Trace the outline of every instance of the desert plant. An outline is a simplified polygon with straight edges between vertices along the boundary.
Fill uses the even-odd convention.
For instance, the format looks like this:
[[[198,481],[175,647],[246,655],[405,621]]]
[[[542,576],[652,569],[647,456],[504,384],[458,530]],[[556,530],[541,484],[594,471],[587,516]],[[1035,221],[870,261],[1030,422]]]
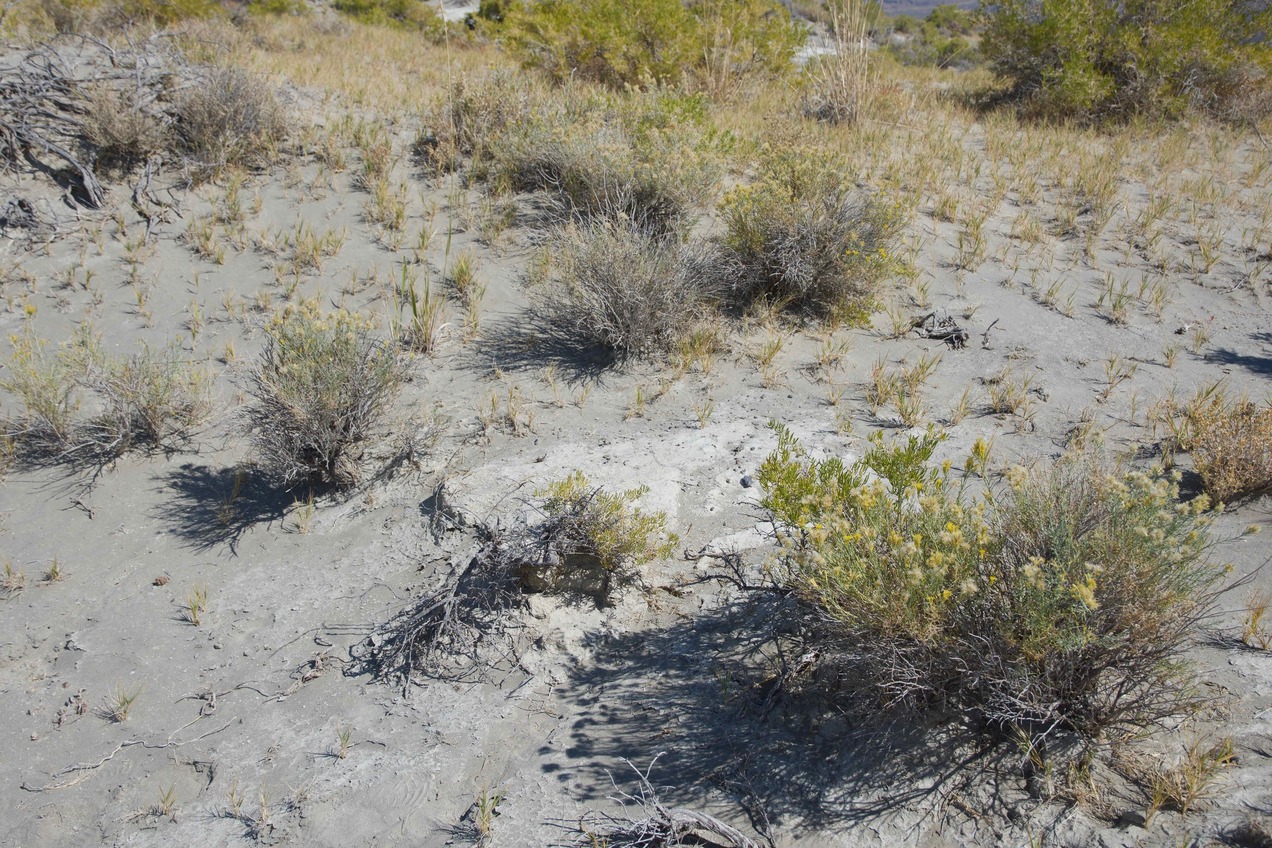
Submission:
[[[1006,492],[975,493],[950,478],[948,462],[939,469],[928,467],[933,437],[888,445],[881,442],[857,464],[810,458],[787,431],[779,430],[779,446],[760,469],[766,504],[785,528],[785,580],[823,622],[841,661],[847,663],[875,707],[957,705],[993,728],[1026,732],[1033,740],[1069,730],[1091,741],[1144,727],[1193,705],[1179,656],[1197,622],[1213,608],[1216,583],[1223,571],[1206,563],[1208,498],[1180,504],[1175,483],[1138,472],[1111,472],[1088,458],[1070,458],[1045,471],[1012,470]]]
[[[668,353],[703,314],[706,300],[712,295],[701,250],[691,244],[659,239],[630,221],[602,220],[567,225],[554,240],[548,274],[530,290],[535,314],[561,343],[580,348],[598,348],[621,358]]]
[[[489,164],[482,170],[494,185],[521,191],[549,191],[563,213],[577,218],[600,217],[626,217],[661,235],[680,232],[701,206],[711,202],[722,174],[722,155],[732,148],[732,138],[713,129],[708,120],[706,98],[661,90],[623,97],[572,89],[558,98],[539,101],[539,110],[533,119],[518,122],[488,140]]]
[[[266,82],[238,69],[212,67],[202,72],[191,85],[179,94],[173,106],[175,138],[179,149],[187,158],[192,168],[199,172],[216,172],[229,165],[249,167],[268,161],[273,150],[286,134],[286,117]]]
[[[612,494],[592,485],[581,471],[575,471],[562,480],[554,481],[535,494],[542,499],[543,522],[540,535],[550,540],[556,554],[563,558],[578,555],[594,561],[603,570],[611,573],[628,566],[671,555],[678,543],[677,535],[666,533],[667,515],[661,512],[646,512],[632,505],[649,491],[645,486]]]
[[[38,453],[60,453],[74,446],[74,416],[80,405],[79,380],[84,370],[74,356],[68,357],[66,348],[56,352],[50,351],[48,342],[28,331],[11,337],[13,349],[7,368],[7,376],[0,385],[21,403],[21,413],[4,421],[5,433],[18,449]]]
[[[253,397],[245,416],[263,467],[285,486],[314,483],[344,486],[357,481],[356,452],[380,421],[404,379],[404,370],[392,348],[376,337],[371,319],[342,310],[324,314],[317,301],[309,300],[287,308],[268,325],[261,360],[250,379],[249,390]]]
[[[878,13],[878,6],[865,0],[830,0],[831,27],[834,37],[832,52],[811,62],[807,71],[808,81],[804,104],[804,112],[813,118],[831,123],[853,123],[865,116],[870,110],[872,90],[869,30]]]
[[[164,149],[168,142],[167,130],[161,118],[146,109],[138,92],[133,90],[120,91],[105,84],[88,90],[83,127],[85,139],[94,149],[103,164],[124,167],[143,161]]]
[[[89,364],[84,383],[101,400],[102,408],[83,429],[82,440],[98,454],[118,455],[138,447],[157,448],[186,435],[210,412],[209,382],[205,373],[186,364],[177,345],[170,345],[159,352],[144,346],[141,352],[124,359],[100,358]]]
[[[844,164],[831,154],[807,149],[779,150],[765,149],[756,182],[734,190],[725,197],[719,210],[727,231],[722,242],[722,258],[735,294],[746,303],[763,297],[823,316],[838,315],[860,320],[871,305],[884,278],[898,270],[897,241],[904,221],[901,209],[891,202],[859,192],[846,178]]]
[[[1031,110],[1049,115],[1125,119],[1141,114],[1178,115],[1192,107],[1226,117],[1238,111],[1245,120],[1272,106],[1268,91],[1272,61],[1263,42],[1272,24],[1272,10],[1267,5],[1220,0],[1179,3],[1172,0],[1005,0],[988,4],[988,26],[981,46],[995,71],[1009,83],[1013,94]]]
[[[1205,490],[1216,500],[1224,503],[1272,490],[1272,407],[1257,405],[1245,398],[1229,401],[1221,395],[1191,409],[1193,437],[1192,456],[1197,471],[1201,474]]]
[[[439,42],[445,35],[445,23],[437,9],[425,0],[334,0],[332,5],[339,11],[361,22],[418,31]]]
[[[128,720],[135,703],[141,692],[140,686],[129,692],[120,681],[116,686],[115,692],[106,699],[101,711],[102,716],[113,722],[120,723]]]
[[[785,72],[802,38],[802,31],[783,6],[772,0],[698,0],[688,4],[675,0],[547,0],[538,3],[520,4],[503,15],[510,44],[525,64],[543,69],[559,83],[576,77],[592,80],[617,89],[682,82],[688,74],[698,73],[717,81],[758,69],[779,73]]]

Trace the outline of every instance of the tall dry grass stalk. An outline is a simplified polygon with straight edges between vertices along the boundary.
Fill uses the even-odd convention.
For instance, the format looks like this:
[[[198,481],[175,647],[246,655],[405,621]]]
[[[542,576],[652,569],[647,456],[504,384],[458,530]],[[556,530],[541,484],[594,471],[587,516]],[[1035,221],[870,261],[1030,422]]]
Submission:
[[[870,110],[872,85],[868,36],[870,17],[866,0],[833,0],[829,4],[833,42],[833,51],[812,63],[809,68],[810,86],[805,108],[810,117],[831,123],[856,123]]]

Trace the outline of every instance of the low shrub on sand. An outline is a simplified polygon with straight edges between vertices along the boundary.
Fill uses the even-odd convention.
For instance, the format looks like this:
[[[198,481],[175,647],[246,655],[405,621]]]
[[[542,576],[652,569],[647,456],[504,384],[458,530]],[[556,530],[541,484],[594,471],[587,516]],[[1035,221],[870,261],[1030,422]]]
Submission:
[[[288,308],[268,326],[265,346],[249,385],[253,400],[245,414],[262,465],[281,485],[322,484],[343,487],[358,481],[357,452],[384,416],[405,375],[394,349],[378,337],[369,318],[342,310],[324,314],[317,301],[309,300]]]
[[[459,82],[445,101],[425,119],[431,130],[417,146],[440,169],[457,168],[467,158],[470,177],[488,181],[493,191],[547,192],[563,215],[578,218],[621,216],[664,234],[681,229],[703,205],[711,204],[723,172],[724,155],[732,148],[732,138],[710,126],[705,97],[662,90],[619,96],[580,84],[551,92],[523,80],[497,75],[484,82]]]
[[[879,440],[856,464],[810,458],[789,433],[781,429],[778,449],[767,458],[760,475],[767,505],[785,529],[784,579],[820,621],[839,660],[852,669],[845,678],[874,708],[958,706],[988,727],[1039,739],[1064,730],[1093,741],[1121,731],[1133,732],[1187,708],[1193,701],[1181,655],[1198,622],[1212,609],[1221,569],[1208,564],[1208,498],[1180,503],[1175,482],[1136,471],[1110,470],[1089,459],[1067,459],[1045,470],[1008,472],[1006,490],[977,493],[951,475],[949,463],[935,469],[928,464],[939,437],[930,435],[888,445]],[[984,467],[984,451],[968,463]]]
[[[253,167],[269,161],[287,129],[284,113],[267,83],[245,72],[230,68],[209,68],[188,88],[177,97],[173,105],[175,139],[177,147],[196,171],[216,172],[230,165]]]
[[[531,295],[536,315],[558,342],[583,349],[598,348],[621,358],[665,354],[702,313],[705,303],[712,295],[703,252],[692,244],[673,239],[659,239],[633,222],[620,219],[600,219],[565,226],[555,238],[543,264],[548,270],[545,278],[532,287]]]
[[[833,154],[805,149],[767,150],[762,155],[757,180],[726,194],[719,211],[726,230],[723,240],[723,259],[737,297],[746,303],[764,297],[819,316],[847,313],[859,316],[873,301],[884,280],[898,270],[897,246],[904,219],[901,209],[885,199],[863,193],[848,181],[843,165]]]

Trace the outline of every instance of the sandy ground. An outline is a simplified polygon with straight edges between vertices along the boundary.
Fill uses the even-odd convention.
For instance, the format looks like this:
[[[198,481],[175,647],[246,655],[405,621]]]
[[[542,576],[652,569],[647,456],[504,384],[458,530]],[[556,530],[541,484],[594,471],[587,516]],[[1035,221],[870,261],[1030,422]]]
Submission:
[[[1152,441],[1141,419],[1150,400],[1223,378],[1231,389],[1264,397],[1272,385],[1267,282],[1241,283],[1249,261],[1237,246],[1243,213],[1234,209],[1222,258],[1207,275],[1182,271],[1189,250],[1182,226],[1165,226],[1171,298],[1160,319],[1134,303],[1125,324],[1110,322],[1094,306],[1108,275],[1137,282],[1146,269],[1111,226],[1089,261],[1077,240],[1049,239],[1052,267],[1030,274],[1007,266],[1013,209],[990,218],[987,259],[973,270],[956,271],[957,230],[923,209],[912,224],[931,307],[955,314],[973,336],[962,351],[913,337],[887,338],[887,318],[835,335],[849,346],[835,378],[847,389],[836,407],[816,366],[813,330],[786,327],[777,384],[765,386],[749,355],[771,330],[732,328],[731,349],[708,375],[694,371],[655,394],[667,372],[651,364],[594,373],[527,354],[512,358],[497,341],[524,322],[523,275],[538,234],[519,222],[492,247],[465,225],[470,200],[422,179],[403,161],[397,175],[412,184],[411,230],[434,203],[454,231],[453,251],[472,249],[489,290],[477,339],[452,329],[436,357],[418,360],[396,416],[435,410],[447,426],[424,461],[342,499],[320,498],[310,521],[302,505],[249,479],[226,522],[217,514],[248,454],[234,422],[244,370],[260,345],[261,301],[283,302],[268,250],[228,243],[224,265],[197,257],[182,237],[188,221],[211,210],[224,190],[210,185],[183,197],[182,217],[160,227],[142,263],[151,318],[140,314],[124,254],[142,226],[116,187],[119,222],[52,204],[65,229],[47,248],[0,236],[0,270],[7,269],[0,328],[7,336],[28,323],[55,340],[89,316],[114,353],[181,337],[191,359],[216,369],[219,412],[186,452],[123,458],[93,477],[72,469],[15,469],[0,489],[4,557],[27,576],[25,589],[0,603],[0,844],[14,846],[467,845],[461,824],[483,793],[500,793],[492,845],[568,845],[585,810],[612,809],[616,787],[633,790],[631,766],[648,767],[665,800],[716,814],[772,846],[1028,844],[1110,845],[1205,844],[1268,812],[1272,788],[1272,654],[1210,644],[1193,652],[1215,706],[1202,722],[1146,742],[1154,756],[1175,757],[1197,735],[1232,735],[1238,754],[1215,799],[1188,817],[1162,811],[1145,829],[1142,797],[1110,790],[1100,810],[1032,801],[1021,778],[1002,763],[964,781],[950,767],[963,743],[935,730],[879,737],[799,698],[758,709],[756,693],[776,662],[756,637],[784,610],[706,578],[718,563],[677,558],[651,564],[608,604],[533,595],[519,623],[517,656],[468,681],[376,682],[358,662],[392,618],[473,555],[472,521],[511,520],[537,486],[579,468],[607,487],[649,486],[642,505],[667,512],[686,549],[738,549],[751,570],[771,557],[751,477],[774,443],[768,421],[784,421],[818,452],[853,457],[873,428],[899,429],[891,410],[872,416],[863,397],[871,366],[941,356],[923,401],[950,435],[941,451],[960,458],[978,437],[993,437],[998,461],[1050,461],[1086,418],[1113,452],[1129,452]],[[388,249],[359,214],[364,199],[349,177],[304,161],[288,173],[251,177],[246,232],[264,236],[299,225],[348,233],[343,248],[298,290],[387,317],[386,284],[409,251]],[[1033,418],[988,413],[986,382],[1005,370],[1030,381]],[[532,418],[521,434],[479,424],[477,408],[514,387]],[[1268,559],[1266,535],[1222,544],[1215,555],[1235,564],[1234,581]],[[1221,517],[1220,535],[1270,520],[1267,498]],[[4,174],[0,195],[49,196],[36,176]],[[449,506],[469,519],[436,534],[434,491],[444,481]],[[101,709],[117,690],[139,693],[126,722],[109,721]],[[1071,317],[1044,304],[1041,294],[1057,279],[1075,294]],[[1104,363],[1114,356],[1137,369],[1104,400]],[[202,585],[209,607],[199,627],[187,622],[182,605]],[[1229,596],[1218,628],[1238,627],[1246,594]],[[1144,201],[1139,186],[1124,186],[1128,218]],[[1250,163],[1262,155],[1250,138],[1233,158]],[[57,583],[39,578],[55,558],[66,575]],[[708,398],[716,405],[704,427],[693,408]],[[1194,353],[1188,339],[1200,323],[1210,336]],[[970,414],[948,421],[966,389]],[[92,285],[62,285],[70,268]],[[398,126],[397,148],[406,149],[412,128]],[[1172,368],[1163,361],[1167,346],[1182,345]],[[632,415],[637,387],[652,399]]]

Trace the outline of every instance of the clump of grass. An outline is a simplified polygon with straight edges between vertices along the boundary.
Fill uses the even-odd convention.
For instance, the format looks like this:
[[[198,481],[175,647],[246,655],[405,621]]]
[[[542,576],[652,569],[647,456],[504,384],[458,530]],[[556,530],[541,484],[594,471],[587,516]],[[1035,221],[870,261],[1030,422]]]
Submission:
[[[317,301],[311,300],[289,307],[269,324],[260,361],[250,378],[249,390],[253,397],[245,416],[263,467],[282,485],[319,484],[341,487],[356,483],[358,452],[382,418],[404,379],[404,370],[393,349],[377,337],[371,319],[342,310],[324,313]]]
[[[883,280],[898,270],[897,249],[904,216],[899,208],[885,200],[860,193],[846,177],[843,163],[831,154],[807,149],[766,150],[762,156],[757,180],[750,185],[731,191],[719,207],[726,230],[722,243],[722,258],[736,296],[745,302],[768,298],[800,310],[824,316],[845,316],[860,321],[879,292]]]
[[[0,593],[6,598],[14,597],[22,593],[26,586],[26,574],[14,568],[11,562],[5,560],[3,578],[0,582]]]
[[[118,683],[113,694],[108,697],[102,709],[102,715],[111,721],[118,723],[127,721],[141,691],[140,687],[130,692],[124,688],[123,683]]]
[[[1195,740],[1177,763],[1169,767],[1158,765],[1151,768],[1148,775],[1149,806],[1146,817],[1148,821],[1161,809],[1173,809],[1185,816],[1200,803],[1213,796],[1223,771],[1235,761],[1234,749],[1232,739],[1227,737],[1208,747],[1201,739]]]
[[[812,118],[833,123],[854,123],[869,113],[872,99],[872,82],[870,72],[870,45],[868,32],[877,13],[866,0],[832,0],[828,5],[834,39],[832,52],[811,62],[808,71],[808,87],[805,97],[804,112]]]
[[[927,465],[939,438],[931,434],[888,445],[879,440],[858,463],[811,459],[787,431],[779,429],[779,447],[761,467],[764,502],[786,529],[784,580],[824,624],[866,707],[873,710],[956,705],[991,727],[1039,739],[1069,731],[1091,741],[1138,730],[1195,705],[1180,656],[1198,622],[1212,610],[1222,570],[1207,563],[1209,498],[1179,504],[1176,484],[1141,472],[1108,470],[1088,458],[1070,458],[1042,471],[1011,470],[1006,485],[978,494],[951,476],[949,462],[936,469]],[[985,467],[984,449],[967,467]]]
[[[110,358],[102,352],[98,338],[86,324],[67,342],[52,353],[48,342],[27,332],[12,338],[14,350],[8,365],[9,377],[1,385],[19,399],[21,412],[5,421],[5,433],[19,451],[31,457],[51,457],[67,460],[85,456],[98,459],[118,456],[131,450],[159,448],[185,436],[210,412],[209,382],[204,371],[188,366],[175,343],[160,351],[147,348],[128,358]],[[85,391],[93,401],[93,412],[86,420],[77,417]]]
[[[1244,614],[1242,625],[1241,641],[1248,646],[1266,651],[1272,649],[1272,631],[1268,625],[1268,615],[1269,609],[1272,604],[1272,593],[1265,590],[1253,592]]]
[[[566,226],[555,240],[546,277],[530,290],[534,312],[559,344],[579,349],[596,348],[620,358],[660,355],[671,351],[701,319],[713,292],[702,251],[693,244],[658,238],[633,221],[608,219]]]

